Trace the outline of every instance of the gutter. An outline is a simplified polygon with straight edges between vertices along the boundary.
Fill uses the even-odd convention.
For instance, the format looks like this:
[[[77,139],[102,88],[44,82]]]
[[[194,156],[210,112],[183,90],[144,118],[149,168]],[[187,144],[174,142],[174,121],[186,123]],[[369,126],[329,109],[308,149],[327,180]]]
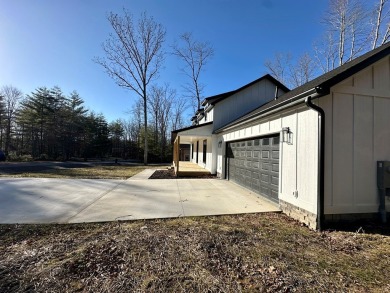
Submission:
[[[313,99],[322,97],[330,93],[330,87],[319,85],[290,99],[272,106],[259,113],[255,113],[251,116],[242,121],[226,127],[222,127],[213,133],[215,134],[223,132],[241,125],[247,124],[253,121],[276,112],[292,107],[303,102],[310,108],[317,112],[318,112],[319,126],[318,147],[319,158],[318,159],[318,177],[317,188],[318,192],[317,205],[317,216],[318,230],[321,231],[324,225],[324,193],[325,171],[325,164],[324,166],[325,158],[325,113],[323,109],[312,103]]]
[[[318,193],[317,204],[317,219],[318,229],[320,232],[323,228],[324,220],[324,183],[325,167],[324,163],[325,155],[325,113],[323,109],[316,105],[312,103],[312,96],[308,96],[305,100],[306,105],[310,108],[317,112],[318,112],[319,133],[318,140],[318,150],[319,154],[318,163],[318,182],[317,186],[318,190],[317,195]]]

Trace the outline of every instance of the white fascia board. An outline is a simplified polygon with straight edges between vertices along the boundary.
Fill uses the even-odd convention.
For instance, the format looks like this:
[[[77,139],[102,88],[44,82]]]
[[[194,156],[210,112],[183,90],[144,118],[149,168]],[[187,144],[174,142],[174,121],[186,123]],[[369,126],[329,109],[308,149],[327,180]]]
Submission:
[[[208,124],[203,126],[202,126],[191,129],[185,130],[177,133],[178,136],[180,136],[180,143],[191,143],[198,140],[205,139],[212,137],[213,124]]]
[[[204,106],[204,111],[207,112],[209,112],[212,108],[213,110],[214,105],[210,104],[206,104],[205,108]]]

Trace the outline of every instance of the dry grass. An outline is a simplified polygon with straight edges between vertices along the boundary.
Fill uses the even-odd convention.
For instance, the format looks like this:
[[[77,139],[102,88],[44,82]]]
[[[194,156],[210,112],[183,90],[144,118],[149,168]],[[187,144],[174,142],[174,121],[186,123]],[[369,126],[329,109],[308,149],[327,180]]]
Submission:
[[[281,214],[254,214],[248,215],[123,222],[98,224],[56,225],[0,225],[0,292],[7,292],[212,292],[389,292],[390,288],[387,272],[390,264],[390,238],[387,232],[380,234],[371,233],[331,231],[319,233],[309,229]]]
[[[145,169],[145,167],[139,166],[136,167],[132,166],[92,166],[94,167],[82,168],[62,169],[48,170],[37,172],[24,172],[17,175],[19,177],[46,178],[64,178],[87,179],[125,179],[131,177]]]
[[[10,177],[45,178],[63,178],[86,179],[127,179],[148,168],[165,168],[168,166],[153,166],[131,165],[119,165],[113,164],[111,165],[87,165],[82,167],[72,168],[74,167],[67,168],[63,167],[37,168],[24,168],[22,167],[2,175],[0,177]]]

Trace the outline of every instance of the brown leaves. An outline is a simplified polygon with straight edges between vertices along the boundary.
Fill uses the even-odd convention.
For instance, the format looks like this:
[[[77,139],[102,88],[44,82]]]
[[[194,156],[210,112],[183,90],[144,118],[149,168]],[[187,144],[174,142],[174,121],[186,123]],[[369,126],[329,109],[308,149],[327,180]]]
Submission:
[[[370,290],[385,291],[388,279],[382,274],[378,274],[378,270],[385,270],[389,260],[390,241],[386,235],[370,235],[342,232],[328,232],[318,233],[300,225],[281,214],[246,215],[123,222],[101,224],[0,226],[0,292],[36,291],[67,292],[236,292],[259,291],[263,292],[346,291]]]

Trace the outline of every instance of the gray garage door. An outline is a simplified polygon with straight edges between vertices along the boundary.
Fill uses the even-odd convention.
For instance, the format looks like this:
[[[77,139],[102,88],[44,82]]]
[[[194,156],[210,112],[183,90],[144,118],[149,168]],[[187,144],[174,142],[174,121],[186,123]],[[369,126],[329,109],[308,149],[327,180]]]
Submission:
[[[274,201],[278,201],[279,164],[279,135],[277,136],[259,138],[248,140],[232,142],[227,144],[227,171],[228,179],[256,192]]]

